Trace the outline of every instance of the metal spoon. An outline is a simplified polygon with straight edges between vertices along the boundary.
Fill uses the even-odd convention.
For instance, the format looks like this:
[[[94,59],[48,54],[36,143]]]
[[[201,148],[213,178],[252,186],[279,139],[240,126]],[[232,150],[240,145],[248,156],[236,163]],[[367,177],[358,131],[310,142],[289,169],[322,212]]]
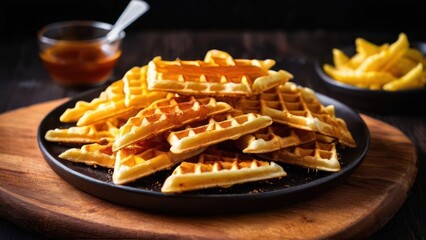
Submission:
[[[106,41],[111,42],[115,40],[119,35],[119,33],[123,30],[134,21],[147,11],[149,10],[149,6],[145,1],[137,0],[131,0],[123,12],[110,31],[106,36]]]

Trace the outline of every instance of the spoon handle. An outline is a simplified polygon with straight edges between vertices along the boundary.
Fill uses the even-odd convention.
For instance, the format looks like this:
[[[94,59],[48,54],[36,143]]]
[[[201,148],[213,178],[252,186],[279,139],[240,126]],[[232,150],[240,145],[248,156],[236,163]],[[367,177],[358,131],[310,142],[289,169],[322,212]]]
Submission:
[[[145,1],[137,0],[132,0],[128,5],[114,25],[114,26],[110,32],[108,33],[106,37],[107,41],[114,41],[118,34],[120,32],[124,29],[130,24],[138,18],[147,11],[149,10],[149,6]]]

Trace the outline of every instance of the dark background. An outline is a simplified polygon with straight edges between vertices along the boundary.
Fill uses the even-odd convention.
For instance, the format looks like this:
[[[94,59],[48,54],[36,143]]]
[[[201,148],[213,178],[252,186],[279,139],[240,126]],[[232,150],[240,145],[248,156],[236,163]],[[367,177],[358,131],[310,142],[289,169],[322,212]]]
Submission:
[[[144,44],[140,49],[128,48],[134,58],[125,58],[116,68],[117,76],[122,76],[129,67],[137,63],[144,64],[159,53],[167,59],[181,55],[190,59],[203,56],[199,46],[206,50],[210,46],[225,46],[224,51],[247,54],[238,57],[277,56],[274,52],[279,44],[279,52],[316,56],[320,53],[330,52],[330,46],[353,44],[356,36],[368,36],[367,40],[385,39],[389,42],[396,41],[398,33],[405,32],[410,41],[426,42],[426,4],[424,0],[338,0],[324,1],[290,0],[286,1],[268,0],[227,1],[223,0],[183,0],[179,1],[147,0],[151,8],[147,13],[131,25],[126,31],[129,35],[127,46],[136,46]],[[0,0],[0,112],[52,99],[75,96],[80,90],[65,90],[52,85],[37,56],[36,33],[42,26],[54,22],[68,20],[93,20],[114,23],[130,0]],[[377,239],[425,239],[424,186],[424,152],[423,118],[410,118],[403,116],[379,117],[402,129],[417,143],[420,164],[418,177],[409,197],[397,215],[379,232],[372,238]],[[0,239],[46,239],[29,231],[29,233],[0,218]],[[220,30],[212,34],[210,32],[194,33],[192,31]],[[284,56],[277,60],[277,66],[281,66]],[[151,31],[146,34],[138,32],[140,30]],[[166,32],[161,30],[187,30]],[[258,34],[256,31],[273,31]],[[147,44],[141,40],[151,39]],[[143,51],[151,47],[155,48],[150,51]],[[259,56],[255,51],[264,51]],[[209,41],[212,35],[215,41]],[[230,46],[224,44],[235,43]],[[204,46],[201,42],[207,42]]]
[[[366,31],[387,33],[396,37],[398,32],[406,32],[410,40],[422,40],[424,36],[424,26],[426,22],[425,3],[419,0],[342,0],[320,1],[294,0],[283,1],[271,0],[238,0],[234,1],[218,0],[183,0],[179,1],[147,0],[152,9],[125,30],[129,32],[136,30],[145,29],[173,29],[206,30],[220,29],[232,30],[251,29],[268,30],[275,29],[288,31],[303,30],[360,31]],[[59,0],[1,0],[0,5],[0,31],[1,41],[12,41],[35,33],[43,25],[57,21],[76,19],[85,20],[95,20],[114,23],[130,0],[71,0],[67,1]]]

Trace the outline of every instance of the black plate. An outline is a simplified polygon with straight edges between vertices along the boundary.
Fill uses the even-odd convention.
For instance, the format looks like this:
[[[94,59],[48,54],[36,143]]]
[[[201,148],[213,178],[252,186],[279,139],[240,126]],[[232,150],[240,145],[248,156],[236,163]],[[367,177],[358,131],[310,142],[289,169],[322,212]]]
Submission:
[[[320,101],[325,105],[331,104],[335,106],[337,115],[345,120],[358,146],[353,149],[347,148],[339,150],[340,160],[342,167],[341,172],[333,173],[310,170],[298,167],[281,164],[289,176],[279,179],[236,185],[226,189],[217,188],[172,195],[163,194],[160,190],[163,182],[172,170],[162,171],[127,185],[116,185],[111,182],[111,170],[100,167],[94,168],[83,164],[66,161],[58,158],[59,154],[68,148],[64,145],[46,141],[44,136],[48,129],[71,126],[60,122],[59,118],[66,108],[73,107],[78,100],[89,101],[98,96],[103,89],[97,89],[83,94],[63,104],[52,111],[42,120],[38,130],[38,143],[42,153],[47,162],[58,175],[76,187],[84,191],[100,198],[124,205],[162,212],[173,213],[183,212],[187,214],[244,212],[284,206],[291,203],[315,196],[349,176],[361,162],[367,152],[369,144],[369,132],[364,122],[358,114],[345,105],[324,95],[318,94]]]
[[[414,105],[426,102],[426,88],[415,89],[395,91],[373,90],[366,89],[339,82],[333,79],[323,71],[323,64],[327,64],[334,65],[333,60],[332,51],[330,48],[329,54],[320,59],[315,62],[315,68],[316,72],[329,91],[329,96],[341,101],[351,107],[363,111],[367,111],[375,113],[388,114],[397,113],[416,114],[421,115],[426,114],[426,111],[422,110],[424,108],[411,107]],[[426,43],[414,42],[410,47],[418,49],[424,54],[426,54]],[[355,53],[355,46],[348,46],[340,48],[347,56],[353,56]]]

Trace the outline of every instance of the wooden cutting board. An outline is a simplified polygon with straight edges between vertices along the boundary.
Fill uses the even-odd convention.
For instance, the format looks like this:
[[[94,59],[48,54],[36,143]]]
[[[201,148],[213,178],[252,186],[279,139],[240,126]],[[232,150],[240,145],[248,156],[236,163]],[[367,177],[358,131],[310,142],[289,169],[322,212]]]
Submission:
[[[357,238],[369,236],[384,225],[391,218],[404,202],[416,176],[417,170],[417,158],[413,144],[401,131],[385,123],[367,116],[362,116],[370,129],[371,137],[371,145],[368,153],[361,165],[346,181],[315,198],[276,210],[245,214],[238,214],[223,216],[197,217],[161,215],[118,205],[97,198],[75,188],[60,178],[43,159],[36,140],[37,128],[42,118],[52,109],[67,100],[63,99],[14,110],[0,115],[0,210],[0,216],[24,228],[43,233],[51,237],[65,236],[75,238],[129,238],[186,239],[190,238],[223,239],[292,239]]]

